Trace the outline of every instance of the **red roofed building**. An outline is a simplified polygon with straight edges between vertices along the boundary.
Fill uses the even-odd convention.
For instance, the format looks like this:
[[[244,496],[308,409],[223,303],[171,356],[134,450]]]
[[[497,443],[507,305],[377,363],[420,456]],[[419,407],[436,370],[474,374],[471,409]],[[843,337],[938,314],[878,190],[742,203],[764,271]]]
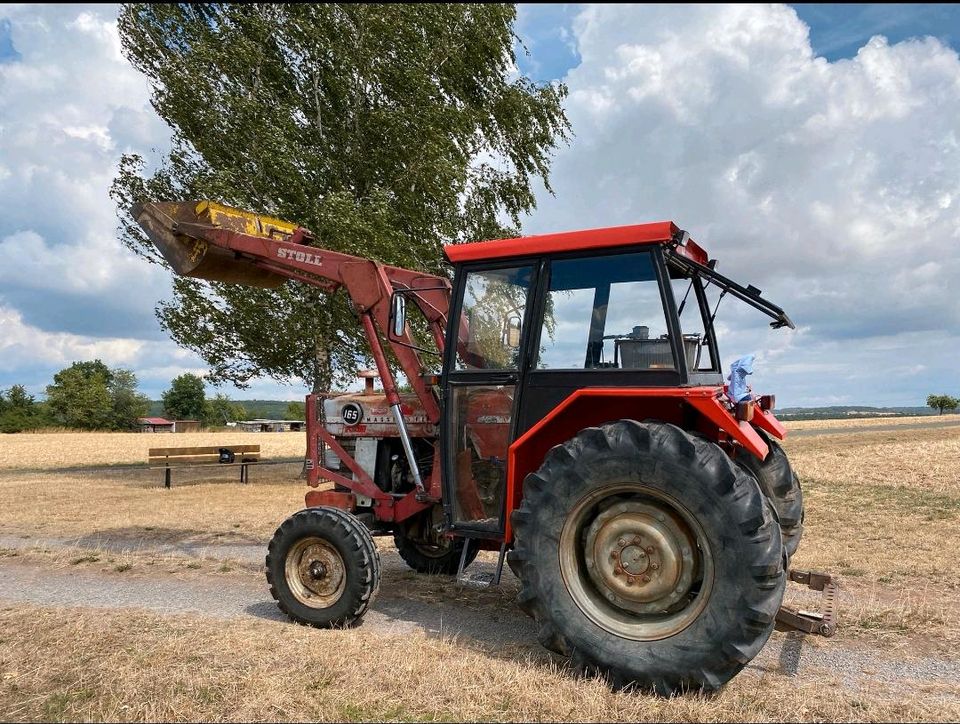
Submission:
[[[174,432],[174,422],[158,417],[146,417],[138,419],[141,432]]]

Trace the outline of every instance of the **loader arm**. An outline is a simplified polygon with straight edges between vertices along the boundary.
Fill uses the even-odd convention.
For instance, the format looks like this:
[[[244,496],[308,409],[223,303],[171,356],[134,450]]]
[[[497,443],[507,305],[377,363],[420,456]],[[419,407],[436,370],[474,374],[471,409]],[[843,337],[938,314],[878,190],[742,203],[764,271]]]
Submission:
[[[133,205],[131,213],[172,268],[178,275],[274,289],[288,279],[298,281],[332,293],[342,287],[350,297],[366,336],[389,404],[399,410],[400,399],[394,377],[387,360],[384,339],[392,350],[432,424],[440,424],[439,402],[422,376],[425,370],[408,323],[400,336],[390,333],[391,296],[399,290],[422,311],[439,352],[443,353],[451,286],[446,278],[387,265],[371,260],[312,246],[313,236],[310,231],[284,221],[205,201],[195,202],[143,202]]]

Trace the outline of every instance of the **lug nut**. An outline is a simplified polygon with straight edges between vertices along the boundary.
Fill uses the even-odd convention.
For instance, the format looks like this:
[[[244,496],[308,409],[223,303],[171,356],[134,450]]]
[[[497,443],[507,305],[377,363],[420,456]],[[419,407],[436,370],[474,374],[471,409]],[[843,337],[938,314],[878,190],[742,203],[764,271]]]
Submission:
[[[650,581],[650,577],[649,575],[645,575],[642,577],[642,581],[645,583],[646,583]]]
[[[659,568],[659,564],[657,563],[653,563],[652,562],[651,567],[654,570],[658,570]]]
[[[649,546],[645,548],[646,552],[650,554],[654,553],[654,549],[655,550],[653,546]]]
[[[618,544],[620,547],[624,547],[628,544],[627,543],[626,539],[622,537],[618,539]]]

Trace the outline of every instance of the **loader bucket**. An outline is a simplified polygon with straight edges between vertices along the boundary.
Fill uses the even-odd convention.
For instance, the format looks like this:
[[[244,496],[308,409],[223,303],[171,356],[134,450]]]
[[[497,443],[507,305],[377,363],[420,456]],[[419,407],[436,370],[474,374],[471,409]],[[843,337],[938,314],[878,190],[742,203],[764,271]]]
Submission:
[[[285,277],[260,268],[249,260],[240,258],[232,251],[210,243],[217,231],[226,230],[274,240],[286,240],[296,231],[297,226],[277,219],[251,213],[207,201],[188,202],[141,202],[132,206],[131,213],[177,275],[264,288],[276,288],[286,281]]]

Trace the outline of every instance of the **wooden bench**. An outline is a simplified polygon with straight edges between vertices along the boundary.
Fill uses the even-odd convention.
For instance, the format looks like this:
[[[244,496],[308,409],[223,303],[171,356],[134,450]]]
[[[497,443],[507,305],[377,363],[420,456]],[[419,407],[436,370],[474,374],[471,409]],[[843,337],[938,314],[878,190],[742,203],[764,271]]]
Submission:
[[[164,469],[164,487],[171,488],[171,473],[173,467],[240,466],[240,482],[249,483],[248,465],[260,462],[260,445],[224,445],[222,446],[165,448],[150,448],[148,452],[148,462],[150,469]]]

